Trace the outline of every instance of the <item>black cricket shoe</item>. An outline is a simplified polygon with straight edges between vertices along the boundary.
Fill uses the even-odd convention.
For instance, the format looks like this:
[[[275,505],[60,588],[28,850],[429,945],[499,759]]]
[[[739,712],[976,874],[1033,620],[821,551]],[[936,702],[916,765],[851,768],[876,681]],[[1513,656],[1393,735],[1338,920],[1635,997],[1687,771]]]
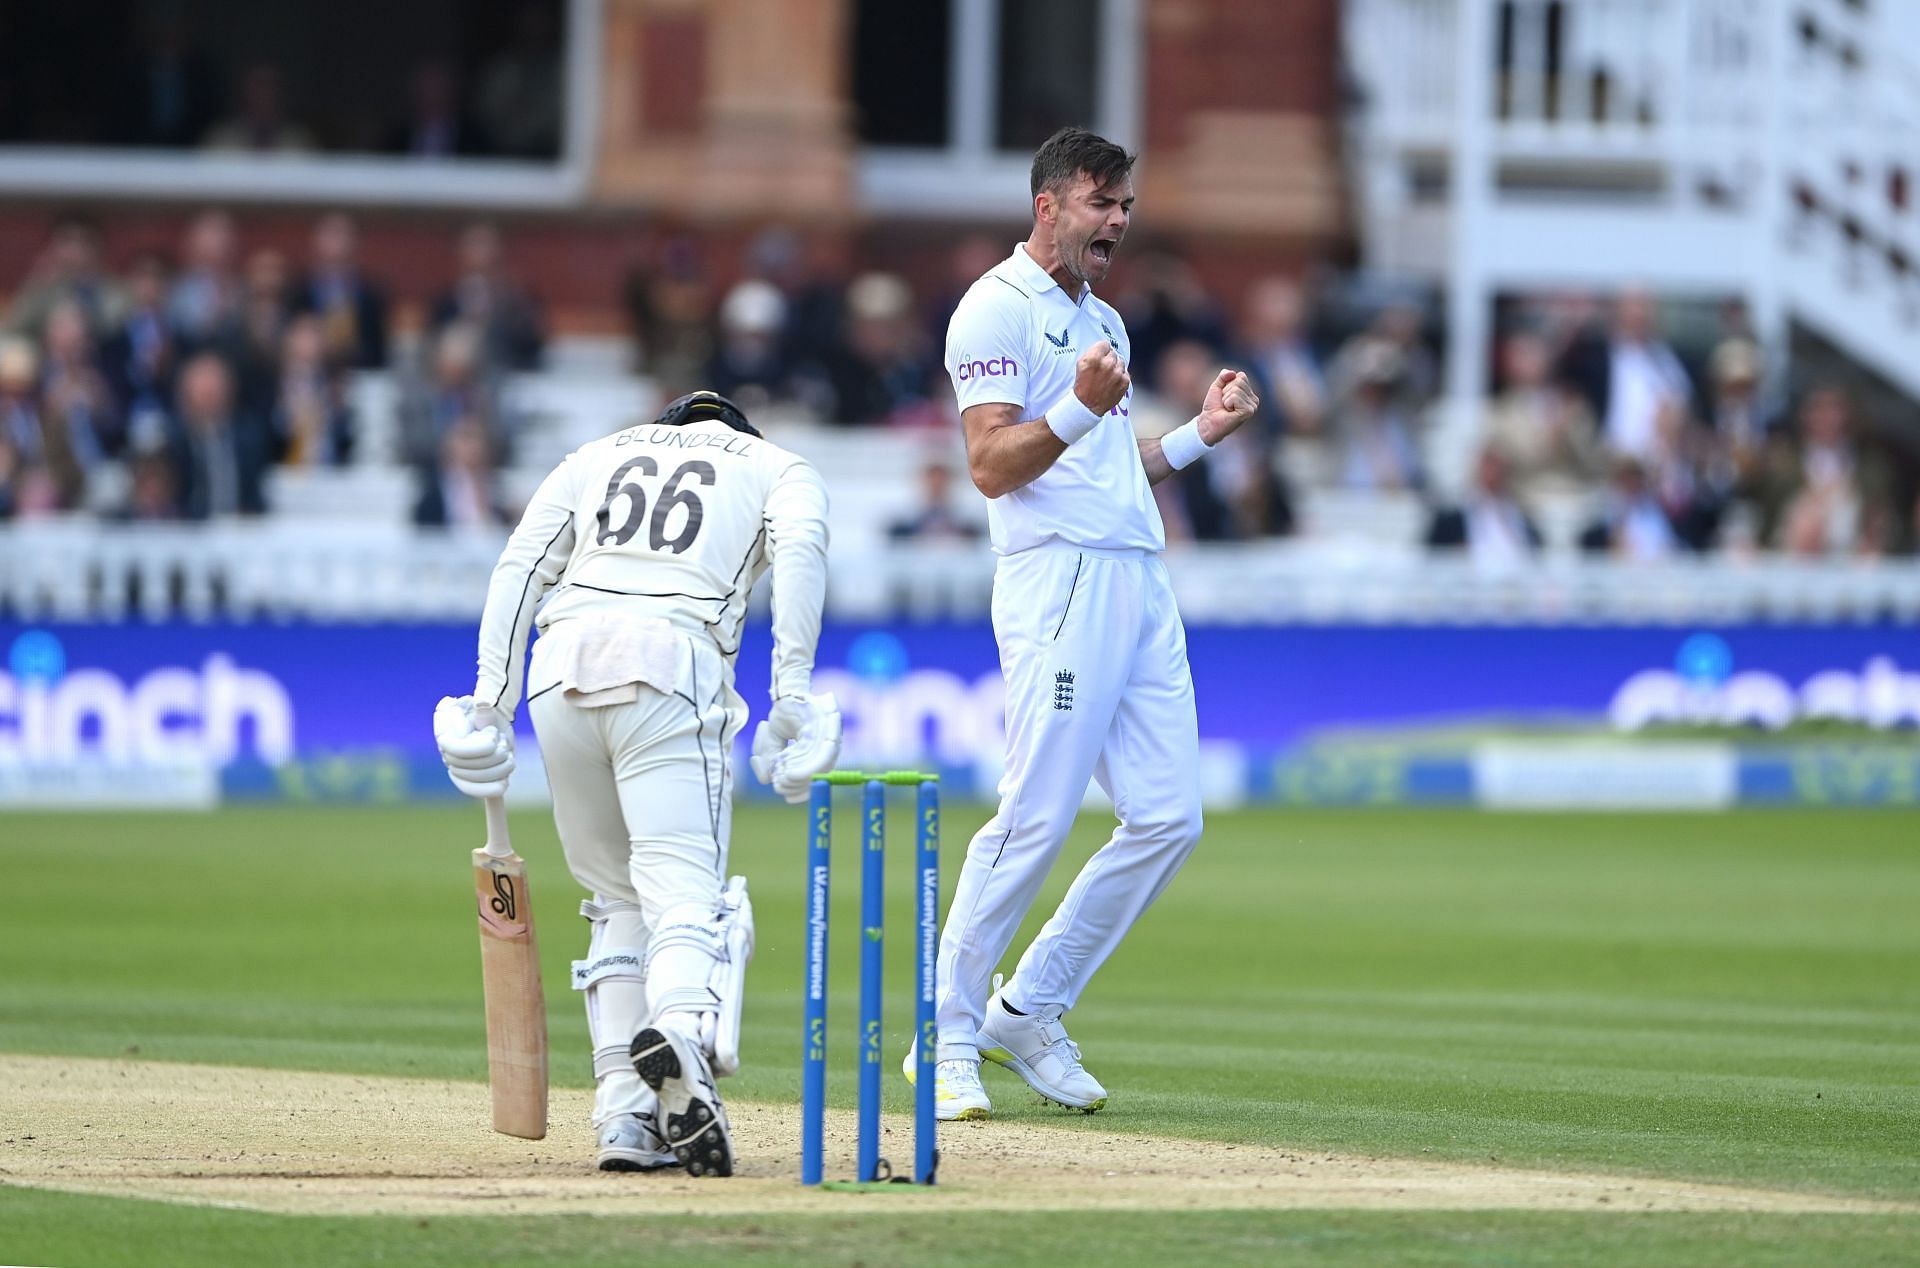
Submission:
[[[660,1113],[665,1125],[663,1140],[690,1176],[731,1176],[733,1168],[730,1129],[705,1056],[698,1044],[672,1029],[648,1026],[638,1032],[629,1049],[636,1072],[660,1096]]]

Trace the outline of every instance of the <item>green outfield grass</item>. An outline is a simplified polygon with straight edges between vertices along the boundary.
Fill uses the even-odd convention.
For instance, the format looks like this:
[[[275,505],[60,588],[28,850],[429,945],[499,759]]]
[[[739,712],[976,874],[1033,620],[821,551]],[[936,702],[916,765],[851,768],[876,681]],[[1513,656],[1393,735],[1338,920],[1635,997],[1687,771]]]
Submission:
[[[1915,1201],[1920,1190],[1920,814],[1768,811],[1707,816],[1251,811],[1214,817],[1200,852],[1069,1020],[1114,1103],[1094,1120],[1045,1111],[992,1075],[1006,1117],[1047,1117],[1063,1133],[1103,1129],[1423,1157],[1692,1178]],[[0,816],[11,901],[0,929],[0,1049],[480,1079],[485,1075],[466,853],[481,835],[477,809],[228,810],[212,816]],[[1892,1262],[1920,1239],[1917,1217],[1220,1214],[1047,1222],[1083,1252],[1219,1242],[1221,1260],[1290,1253],[1325,1262]],[[405,1220],[300,1220],[0,1190],[0,1257],[22,1262],[5,1229],[62,1263],[160,1262],[106,1253],[173,1234],[256,1262],[300,1231],[356,1260],[386,1237],[395,1262],[532,1263],[544,1244],[440,1220],[431,1240]],[[797,1097],[802,814],[756,805],[737,815],[735,866],[751,875],[761,931],[748,1004],[746,1068],[730,1093],[760,1099]],[[545,815],[521,814],[514,828],[535,872],[559,1081],[584,1083],[585,1029],[564,974],[585,933]],[[856,874],[851,801],[839,816],[843,869],[836,875],[836,1099],[851,1102]],[[895,816],[897,900],[891,911],[889,1047],[903,1052],[910,1027],[909,819],[902,799]],[[828,1220],[756,1219],[770,1246],[841,1262]],[[901,1262],[932,1259],[924,1239],[962,1219],[894,1219],[885,1234]],[[982,808],[947,807],[948,888]],[[551,1231],[557,1261],[591,1262],[564,1219],[525,1222]],[[1091,815],[1068,852],[1082,857],[1102,837]],[[672,1225],[677,1238],[723,1237],[696,1221]],[[725,1243],[728,1259],[759,1254],[751,1239]],[[1012,1243],[989,1258],[1020,1262]]]

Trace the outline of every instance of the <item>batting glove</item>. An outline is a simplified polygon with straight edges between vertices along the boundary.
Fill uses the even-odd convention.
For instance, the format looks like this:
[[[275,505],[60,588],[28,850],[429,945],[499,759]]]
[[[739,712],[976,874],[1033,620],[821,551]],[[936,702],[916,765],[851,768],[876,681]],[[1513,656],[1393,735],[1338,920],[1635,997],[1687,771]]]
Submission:
[[[842,734],[842,722],[836,699],[830,694],[783,697],[776,701],[766,720],[757,727],[749,762],[756,776],[792,805],[807,801],[813,776],[832,770],[839,757]]]
[[[492,724],[477,725],[473,696],[442,697],[434,711],[435,738],[452,783],[463,793],[476,799],[504,795],[515,765],[512,729]]]

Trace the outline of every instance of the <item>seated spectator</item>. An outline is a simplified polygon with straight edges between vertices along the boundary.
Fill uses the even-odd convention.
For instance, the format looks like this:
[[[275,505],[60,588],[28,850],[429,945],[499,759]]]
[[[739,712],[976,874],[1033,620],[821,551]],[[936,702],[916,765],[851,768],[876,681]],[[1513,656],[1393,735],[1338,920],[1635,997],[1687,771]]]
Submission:
[[[1721,461],[1714,434],[1692,418],[1683,402],[1669,399],[1662,402],[1656,421],[1656,439],[1645,469],[1652,490],[1682,546],[1699,554],[1714,547],[1733,488],[1732,471]]]
[[[1489,445],[1481,450],[1475,468],[1472,487],[1461,505],[1435,510],[1425,537],[1427,547],[1438,550],[1466,550],[1474,565],[1486,571],[1507,571],[1531,558],[1543,543],[1539,530],[1513,494],[1509,463],[1499,448]]]
[[[1487,407],[1484,441],[1499,453],[1521,493],[1529,496],[1586,489],[1605,477],[1606,460],[1593,417],[1583,398],[1550,380],[1551,362],[1547,344],[1537,335],[1522,333],[1507,337],[1501,349],[1505,386]]]
[[[54,225],[47,244],[16,291],[7,315],[6,330],[38,340],[42,336],[48,315],[59,303],[78,303],[93,338],[103,337],[116,323],[124,307],[124,296],[102,266],[98,230],[89,220],[76,216],[63,216]]]
[[[749,413],[787,395],[787,372],[783,349],[786,320],[786,301],[777,288],[768,282],[750,278],[737,284],[722,303],[719,316],[719,336],[703,380],[714,390],[728,397]]]
[[[282,337],[291,314],[289,270],[285,256],[278,250],[263,247],[249,255],[245,276],[238,338],[224,351],[235,369],[241,404],[248,414],[264,418],[272,406],[277,390],[278,366]]]
[[[1299,285],[1286,277],[1270,277],[1257,282],[1248,293],[1243,318],[1241,344],[1260,388],[1264,412],[1270,412],[1277,429],[1291,436],[1317,436],[1324,430],[1328,408],[1328,389],[1319,361],[1306,336],[1303,298]]]
[[[1425,482],[1418,440],[1418,416],[1408,407],[1408,366],[1400,348],[1380,335],[1363,334],[1344,347],[1336,360],[1332,438],[1337,450],[1338,483],[1353,489],[1407,489],[1420,487]]]
[[[530,0],[515,11],[513,42],[489,59],[482,68],[475,97],[476,119],[496,143],[501,156],[529,159],[552,159],[560,152],[563,91],[559,29],[554,3]]]
[[[114,518],[137,522],[163,522],[177,520],[181,513],[176,462],[162,436],[158,445],[138,445],[130,453],[128,464],[128,486],[126,499]]]
[[[317,314],[321,320],[328,356],[334,362],[360,368],[379,368],[387,365],[387,296],[364,276],[359,267],[357,230],[351,217],[334,212],[320,218],[314,228],[308,272],[296,284],[293,302],[296,309]]]
[[[235,270],[236,234],[231,217],[217,209],[196,215],[184,235],[183,266],[175,277],[167,302],[167,321],[185,351],[194,351],[235,337],[240,327],[243,289]]]
[[[1681,546],[1665,511],[1650,489],[1645,470],[1637,459],[1623,456],[1615,460],[1612,479],[1599,516],[1581,533],[1580,546],[1585,551],[1637,562],[1662,560],[1672,557]]]
[[[1766,448],[1771,422],[1760,403],[1765,364],[1758,345],[1746,338],[1729,338],[1715,347],[1709,362],[1708,423],[1720,449],[1739,481],[1751,480],[1756,474]]]
[[[894,541],[910,541],[949,540],[969,542],[979,539],[982,530],[976,522],[964,518],[955,511],[951,496],[953,473],[946,464],[936,461],[925,464],[921,473],[921,505],[912,515],[894,521],[888,528],[888,537]]]
[[[135,260],[127,281],[128,307],[122,323],[106,338],[101,351],[102,368],[115,392],[122,418],[131,427],[135,419],[144,415],[163,415],[171,406],[177,349],[174,336],[167,322],[166,307],[169,278],[164,258],[148,251]]]
[[[29,340],[16,336],[0,337],[0,433],[12,451],[14,513],[21,516],[77,509],[83,502],[90,459],[98,456],[87,451],[84,431],[77,439],[68,429],[66,417],[48,406],[43,394],[38,350]]]
[[[1422,417],[1437,395],[1439,374],[1437,361],[1425,340],[1426,319],[1422,308],[1416,303],[1403,299],[1388,303],[1377,316],[1369,328],[1370,333],[1397,351],[1404,367],[1398,391],[1402,409],[1412,417]]]
[[[1225,319],[1220,309],[1189,262],[1168,250],[1151,250],[1142,255],[1138,264],[1140,283],[1137,289],[1120,295],[1115,305],[1122,315],[1129,335],[1135,390],[1158,387],[1155,378],[1164,351],[1177,342],[1194,341],[1214,350],[1229,346]]]
[[[268,463],[268,443],[262,423],[240,410],[232,373],[226,362],[214,353],[199,353],[183,364],[179,377],[177,413],[171,439],[176,495],[181,516],[194,521],[237,514],[252,515],[265,512],[264,476]]]
[[[837,424],[937,425],[943,418],[931,399],[930,382],[934,367],[914,313],[913,296],[906,282],[892,273],[870,272],[856,278],[847,291],[847,318],[840,347],[834,353],[828,367],[833,402],[827,421]]]
[[[239,110],[237,114],[213,126],[203,140],[203,146],[210,150],[243,152],[256,154],[305,152],[314,149],[314,139],[306,129],[286,117],[281,71],[276,65],[263,61],[247,66],[241,80]]]
[[[481,156],[493,153],[493,146],[480,124],[461,109],[458,84],[452,67],[444,61],[432,60],[417,65],[409,77],[409,118],[390,132],[385,149],[390,153],[424,159],[441,159],[456,156]]]
[[[442,437],[436,461],[420,467],[421,489],[411,517],[417,526],[471,530],[496,528],[513,523],[513,514],[500,504],[495,487],[495,468],[486,431],[473,422],[464,420],[449,428]]]
[[[102,460],[118,454],[124,438],[123,422],[116,398],[97,361],[83,310],[77,302],[69,301],[54,307],[46,324],[40,394],[45,417],[60,430],[83,472],[91,473]]]
[[[347,404],[345,374],[329,359],[322,318],[312,312],[295,317],[287,326],[282,341],[275,395],[269,413],[278,459],[287,466],[340,465],[349,459],[354,441],[352,412]]]
[[[403,453],[415,466],[428,466],[437,461],[447,432],[462,423],[477,427],[488,439],[489,454],[503,457],[510,452],[511,438],[501,405],[499,386],[481,358],[481,336],[475,327],[462,323],[445,327],[428,347],[425,366],[410,375],[403,387],[399,406]]]
[[[674,239],[661,245],[655,257],[636,269],[627,279],[626,296],[637,342],[636,368],[653,378],[666,398],[707,386],[703,377],[714,358],[715,319],[713,289],[698,246],[692,240]]]
[[[452,287],[434,300],[429,325],[437,333],[456,322],[467,323],[483,333],[482,351],[491,368],[503,370],[529,370],[538,368],[545,337],[537,304],[507,273],[499,230],[488,222],[477,222],[463,230],[458,240],[459,274]]]
[[[1658,335],[1658,309],[1652,296],[1641,290],[1628,290],[1615,299],[1611,332],[1604,337],[1583,334],[1570,345],[1563,361],[1562,375],[1583,386],[1609,449],[1645,462],[1654,457],[1663,407],[1675,404],[1689,409],[1694,395],[1692,381],[1676,352]]]
[[[1891,532],[1891,473],[1879,456],[1861,445],[1856,434],[1853,405],[1847,393],[1835,385],[1821,385],[1805,394],[1792,427],[1769,447],[1755,491],[1760,513],[1760,538],[1766,544],[1791,555],[1810,556],[1848,552],[1879,553],[1887,548]]]

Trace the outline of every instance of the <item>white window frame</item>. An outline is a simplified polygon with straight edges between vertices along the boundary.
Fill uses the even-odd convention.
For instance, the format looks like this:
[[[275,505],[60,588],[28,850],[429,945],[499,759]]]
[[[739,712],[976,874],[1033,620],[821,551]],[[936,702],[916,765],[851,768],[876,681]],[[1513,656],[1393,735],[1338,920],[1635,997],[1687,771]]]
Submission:
[[[944,147],[863,147],[858,164],[859,198],[864,210],[878,214],[932,218],[1024,217],[1029,201],[1030,155],[995,149],[993,142],[998,93],[999,6],[996,0],[954,0],[951,16],[949,103],[951,141]],[[1130,149],[1139,144],[1143,107],[1143,0],[1100,0],[1099,77],[1095,89],[1095,117],[1086,125]]]
[[[430,207],[480,204],[510,208],[560,207],[581,202],[590,186],[600,104],[600,58],[603,0],[566,0],[565,123],[559,160],[551,163],[481,159],[450,159],[430,162],[404,157],[316,154],[256,155],[102,147],[0,146],[0,188],[11,193],[74,198],[105,197],[196,202],[370,204]]]

